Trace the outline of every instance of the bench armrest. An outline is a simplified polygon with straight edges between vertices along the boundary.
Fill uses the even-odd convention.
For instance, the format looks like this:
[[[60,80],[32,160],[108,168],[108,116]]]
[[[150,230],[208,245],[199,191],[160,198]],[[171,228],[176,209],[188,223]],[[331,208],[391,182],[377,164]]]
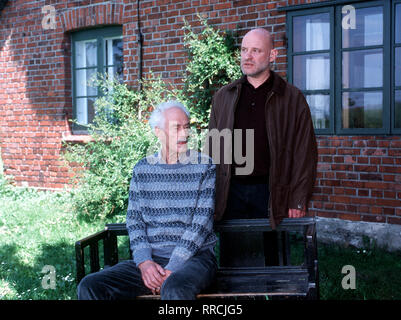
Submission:
[[[76,280],[78,284],[85,275],[85,266],[84,249],[89,246],[90,248],[90,266],[91,272],[95,272],[100,269],[99,264],[99,246],[98,248],[99,241],[106,239],[108,231],[105,229],[78,241],[75,243],[76,261]]]
[[[106,267],[118,263],[118,257],[117,236],[128,234],[125,224],[121,223],[122,224],[106,224],[105,229],[80,240],[75,243],[76,259],[76,265],[77,269],[76,274],[76,280],[78,284],[86,274],[85,269],[84,249],[89,246],[90,250],[90,272],[92,273],[100,270],[99,255],[99,242],[103,240],[104,256],[104,266]]]

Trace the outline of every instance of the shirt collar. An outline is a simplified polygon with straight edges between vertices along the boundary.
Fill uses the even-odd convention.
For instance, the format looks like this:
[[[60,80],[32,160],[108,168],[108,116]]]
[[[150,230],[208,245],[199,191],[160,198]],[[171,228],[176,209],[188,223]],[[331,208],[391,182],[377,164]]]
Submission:
[[[178,159],[176,164],[187,164],[190,158],[191,160],[193,156],[194,158],[194,151],[190,149],[189,149],[184,153],[179,154]],[[164,159],[162,156],[162,151],[161,149],[157,152],[156,156],[157,162],[161,164],[168,164]]]
[[[272,78],[273,78],[273,84],[272,91],[280,95],[283,95],[285,90],[286,84],[286,82],[275,72],[271,70],[270,70]],[[242,85],[242,81],[246,80],[246,75],[243,75],[241,78],[236,80],[227,86],[227,90],[231,90],[237,87]]]
[[[269,77],[259,86],[256,88],[249,82],[246,75],[245,75],[240,79],[242,84],[246,85],[253,89],[254,90],[262,90],[267,87],[273,88],[272,87],[274,84],[274,76],[271,72]]]

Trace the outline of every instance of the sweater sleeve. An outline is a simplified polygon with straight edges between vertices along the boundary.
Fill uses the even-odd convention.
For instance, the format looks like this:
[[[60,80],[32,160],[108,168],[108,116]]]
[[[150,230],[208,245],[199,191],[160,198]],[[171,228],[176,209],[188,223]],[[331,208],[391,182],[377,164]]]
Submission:
[[[214,199],[215,201],[215,189],[216,169],[215,165],[210,162],[208,165],[207,170],[204,174],[200,183],[197,204],[194,210],[191,224],[183,234],[180,240],[174,249],[168,263],[164,268],[173,272],[177,270],[202,247],[206,239],[213,231]]]
[[[152,250],[148,240],[146,225],[143,219],[142,214],[140,208],[139,201],[140,195],[136,175],[134,170],[130,184],[129,191],[129,197],[127,215],[126,219],[126,223],[130,240],[130,246],[133,253],[133,259],[137,266],[146,260],[152,260]]]

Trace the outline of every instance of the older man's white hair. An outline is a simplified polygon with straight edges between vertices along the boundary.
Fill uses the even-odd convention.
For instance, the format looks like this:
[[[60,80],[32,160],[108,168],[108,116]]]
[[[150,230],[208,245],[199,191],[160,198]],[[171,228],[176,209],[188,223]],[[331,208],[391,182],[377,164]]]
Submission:
[[[187,116],[189,118],[191,117],[190,116],[189,112],[185,106],[180,102],[176,100],[172,100],[158,104],[154,110],[152,112],[149,119],[149,124],[154,131],[155,127],[163,128],[165,122],[164,119],[165,119],[164,112],[172,108],[178,108],[182,110]]]

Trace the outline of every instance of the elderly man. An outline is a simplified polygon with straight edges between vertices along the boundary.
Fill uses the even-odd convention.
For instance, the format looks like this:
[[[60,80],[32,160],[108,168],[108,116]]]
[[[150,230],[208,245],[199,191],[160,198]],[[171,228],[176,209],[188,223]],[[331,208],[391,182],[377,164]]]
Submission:
[[[85,277],[78,286],[78,299],[130,299],[143,294],[160,293],[162,299],[194,299],[199,292],[210,284],[214,277],[217,267],[214,249],[217,239],[213,231],[214,198],[215,190],[215,167],[210,157],[187,148],[189,132],[189,113],[183,105],[175,100],[157,105],[148,121],[162,144],[160,151],[141,160],[135,165],[130,185],[127,218],[127,226],[134,260],[120,262],[116,265]]]
[[[247,129],[253,129],[254,135],[254,153],[246,155],[246,160],[253,162],[253,171],[243,176],[240,170],[244,165],[235,160],[217,158],[212,154],[217,166],[215,219],[269,218],[273,229],[286,217],[296,218],[305,216],[315,180],[317,159],[317,146],[309,107],[301,91],[285,81],[269,68],[275,60],[278,52],[274,49],[271,34],[265,29],[258,28],[250,31],[244,36],[241,46],[241,66],[243,77],[223,87],[214,95],[209,125],[209,131],[216,129],[220,132],[225,129],[233,130],[238,129],[243,132]],[[234,156],[239,151],[247,150],[247,141],[242,133],[242,142],[235,138],[232,148]],[[220,155],[224,155],[224,145],[220,144]]]

